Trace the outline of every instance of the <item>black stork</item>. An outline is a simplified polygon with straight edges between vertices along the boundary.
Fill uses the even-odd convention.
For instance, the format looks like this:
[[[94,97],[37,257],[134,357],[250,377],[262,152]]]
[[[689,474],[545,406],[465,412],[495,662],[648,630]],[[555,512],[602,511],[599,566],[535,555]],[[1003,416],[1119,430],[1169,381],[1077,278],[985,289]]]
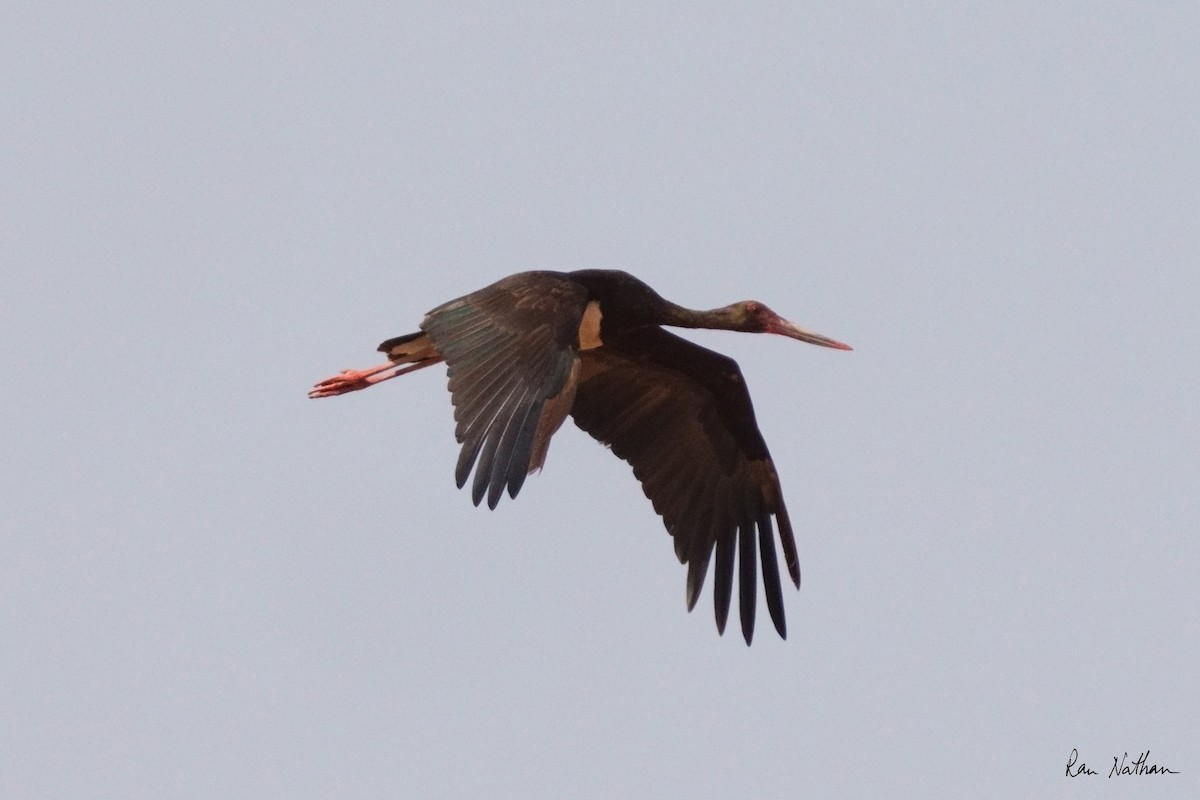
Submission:
[[[320,398],[358,390],[445,361],[461,453],[455,471],[461,489],[474,467],[472,502],[495,508],[505,489],[514,499],[528,474],[543,466],[551,437],[570,413],[577,425],[628,463],[673,538],[676,555],[687,566],[686,601],[689,612],[695,607],[715,548],[714,602],[717,630],[724,632],[732,595],[734,552],[738,549],[740,617],[745,642],[751,643],[754,628],[759,558],[769,613],[780,636],[786,639],[786,624],[772,524],[774,516],[789,576],[799,589],[800,577],[796,546],[776,470],[756,422],[748,390],[736,362],[666,331],[660,326],[774,333],[826,347],[850,351],[850,346],[790,323],[757,301],[745,301],[709,311],[688,310],[664,299],[643,282],[622,271],[586,270],[567,273],[536,271],[516,274],[429,311],[417,332],[387,340],[379,346],[389,362],[363,370],[349,370],[317,383],[308,396]]]

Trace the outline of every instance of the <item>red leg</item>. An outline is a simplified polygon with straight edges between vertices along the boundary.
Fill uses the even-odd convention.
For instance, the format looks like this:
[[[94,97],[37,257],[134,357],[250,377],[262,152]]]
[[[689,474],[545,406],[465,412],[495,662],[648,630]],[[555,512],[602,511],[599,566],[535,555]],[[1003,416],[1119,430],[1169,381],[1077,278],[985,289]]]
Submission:
[[[395,377],[409,370],[402,369],[405,365],[388,362],[362,370],[347,370],[317,383],[308,393],[309,398],[317,398],[333,396],[364,389],[375,384]]]

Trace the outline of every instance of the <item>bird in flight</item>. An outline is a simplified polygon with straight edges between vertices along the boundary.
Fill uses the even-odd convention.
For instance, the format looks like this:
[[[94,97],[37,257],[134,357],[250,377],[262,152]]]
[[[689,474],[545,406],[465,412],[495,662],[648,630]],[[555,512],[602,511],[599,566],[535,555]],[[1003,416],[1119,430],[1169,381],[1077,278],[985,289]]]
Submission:
[[[756,422],[749,394],[736,361],[666,331],[663,326],[778,334],[826,347],[849,351],[851,347],[787,321],[756,300],[705,311],[690,310],[665,300],[646,284],[623,271],[584,270],[567,273],[536,271],[515,274],[429,311],[417,332],[386,340],[378,348],[389,360],[372,368],[346,371],[317,383],[308,395],[316,399],[358,390],[445,361],[460,451],[456,469],[457,485],[463,488],[473,469],[472,500],[494,509],[505,491],[514,499],[528,474],[543,466],[551,437],[569,414],[577,425],[629,464],[674,541],[676,557],[687,566],[686,602],[689,612],[696,604],[715,550],[713,597],[717,629],[723,634],[730,607],[737,550],[740,622],[746,644],[753,639],[759,561],[768,610],[779,636],[787,634],[772,518],[777,528],[789,577],[799,589],[800,573],[795,542],[774,464]]]

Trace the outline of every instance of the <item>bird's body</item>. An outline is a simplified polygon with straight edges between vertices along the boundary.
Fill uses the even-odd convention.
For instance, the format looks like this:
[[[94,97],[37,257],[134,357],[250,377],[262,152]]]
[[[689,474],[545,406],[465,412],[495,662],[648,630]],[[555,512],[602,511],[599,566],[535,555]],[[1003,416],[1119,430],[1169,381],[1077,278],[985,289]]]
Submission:
[[[772,521],[774,517],[790,578],[799,587],[799,567],[794,539],[775,468],[756,423],[750,398],[736,362],[665,331],[662,325],[777,333],[839,350],[851,348],[783,320],[760,303],[748,301],[709,311],[694,311],[669,303],[638,279],[619,271],[585,270],[570,273],[522,272],[429,311],[417,332],[385,341],[379,348],[390,361],[368,370],[346,372],[317,384],[309,396],[322,397],[357,390],[420,368],[446,361],[460,453],[455,476],[461,488],[474,468],[472,501],[495,507],[504,491],[514,498],[529,473],[543,466],[551,437],[570,413],[577,425],[629,463],[673,538],[678,559],[688,565],[687,606],[690,611],[697,599],[715,549],[714,602],[718,628],[723,632],[732,596],[734,554],[737,550],[741,624],[747,644],[753,635],[759,558],[769,613],[780,636],[787,635]]]

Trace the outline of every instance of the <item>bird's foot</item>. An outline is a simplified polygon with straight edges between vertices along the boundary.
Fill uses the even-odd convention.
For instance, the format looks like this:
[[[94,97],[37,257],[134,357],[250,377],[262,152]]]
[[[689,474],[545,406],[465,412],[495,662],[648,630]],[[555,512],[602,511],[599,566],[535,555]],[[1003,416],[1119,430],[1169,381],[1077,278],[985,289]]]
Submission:
[[[345,370],[336,375],[318,382],[308,393],[309,398],[313,399],[338,395],[367,388],[372,385],[395,376],[396,364],[389,363],[363,370]]]

